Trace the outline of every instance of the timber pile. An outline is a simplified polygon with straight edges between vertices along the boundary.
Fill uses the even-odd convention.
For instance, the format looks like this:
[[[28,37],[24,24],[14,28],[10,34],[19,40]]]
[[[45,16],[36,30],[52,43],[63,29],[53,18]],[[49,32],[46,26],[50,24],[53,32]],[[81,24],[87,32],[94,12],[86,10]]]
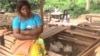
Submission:
[[[10,28],[11,30],[12,20],[11,18],[10,20],[10,16],[5,14],[0,14],[0,30],[1,28],[5,28],[9,29]]]
[[[12,56],[11,48],[15,41],[15,39],[13,35],[11,30],[6,31],[9,32],[7,34],[3,36],[4,38],[4,43],[3,41],[4,45],[0,45],[0,55],[3,56]],[[45,29],[41,35],[41,37],[45,37],[43,38],[45,39],[54,35],[65,30],[67,28],[65,27],[51,27],[46,29]],[[57,30],[54,30],[55,29]],[[52,31],[53,30],[55,31]]]
[[[51,52],[53,52],[53,54],[56,53],[54,56],[56,55],[61,56],[89,56],[90,53],[91,53],[91,54],[90,56],[93,55],[92,50],[89,54],[89,52],[86,52],[89,50],[97,44],[100,40],[99,36],[100,38],[100,33],[99,29],[100,31],[100,26],[98,26],[98,24],[93,25],[95,24],[90,25],[92,24],[88,25],[90,26],[71,26],[70,29],[68,29],[60,33],[55,35],[56,36],[52,36],[52,38],[49,38],[45,39],[46,43],[45,41],[47,49],[48,50]]]
[[[86,51],[90,50],[91,48],[94,47],[100,40],[99,40],[100,38],[99,38],[100,37],[100,24],[98,23],[95,24],[95,23],[88,24],[86,23],[86,24],[80,24],[79,26],[70,26],[70,28],[66,29],[67,27],[52,27],[48,29],[45,29],[45,31],[41,34],[42,37],[44,37],[45,43],[46,43],[46,47],[48,51],[48,54],[49,56],[84,56],[84,55],[86,56],[88,56],[88,54],[89,52]],[[14,40],[15,40],[12,34],[11,27],[8,26],[9,25],[9,23],[6,23],[6,24],[1,24],[1,23],[0,24],[2,25],[0,26],[0,29],[4,29],[4,28],[7,28],[8,29],[8,35],[6,35],[4,36],[5,43],[4,46],[0,45],[0,56],[12,56],[11,50],[10,50],[13,44],[14,44]],[[86,52],[88,53],[85,55]],[[7,24],[7,26],[6,25]],[[9,33],[11,33],[9,34]],[[7,21],[7,20],[6,20]],[[4,22],[4,21],[3,22]],[[11,26],[11,25],[10,25]],[[66,30],[65,29],[66,29]]]
[[[89,50],[95,46],[99,41],[100,31],[97,31],[100,29],[98,25],[98,28],[97,25],[93,26],[93,25],[90,26],[70,26],[69,28],[65,27],[52,27],[48,29],[44,29],[47,31],[44,31],[41,35],[41,36],[46,38],[44,38],[46,46],[46,47],[48,51],[48,55],[51,56],[85,56],[83,55],[88,56],[89,51],[87,50]],[[4,36],[5,42],[5,46],[0,45],[0,55],[3,56],[11,56],[12,54],[10,49],[13,44],[14,44],[14,38],[12,34],[9,34]],[[50,37],[49,35],[50,33]],[[67,30],[64,30],[65,29]]]

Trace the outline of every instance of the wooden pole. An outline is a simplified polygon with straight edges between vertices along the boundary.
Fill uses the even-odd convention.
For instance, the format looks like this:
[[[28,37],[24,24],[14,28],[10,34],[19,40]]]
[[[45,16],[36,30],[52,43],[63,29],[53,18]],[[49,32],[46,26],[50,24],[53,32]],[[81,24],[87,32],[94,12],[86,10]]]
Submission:
[[[43,0],[39,0],[40,10],[40,14],[43,21],[44,21],[43,16]]]

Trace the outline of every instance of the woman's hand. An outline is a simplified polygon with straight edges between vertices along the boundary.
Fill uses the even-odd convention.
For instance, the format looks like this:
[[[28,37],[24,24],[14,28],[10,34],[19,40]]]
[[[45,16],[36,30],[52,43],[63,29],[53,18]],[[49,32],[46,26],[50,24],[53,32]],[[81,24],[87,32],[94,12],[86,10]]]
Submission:
[[[29,32],[29,30],[23,30],[19,32],[22,34],[28,34]]]
[[[35,29],[29,30],[25,30],[19,32],[22,34],[29,35],[33,35],[34,36],[38,35],[43,32],[43,28],[44,27],[40,26]]]

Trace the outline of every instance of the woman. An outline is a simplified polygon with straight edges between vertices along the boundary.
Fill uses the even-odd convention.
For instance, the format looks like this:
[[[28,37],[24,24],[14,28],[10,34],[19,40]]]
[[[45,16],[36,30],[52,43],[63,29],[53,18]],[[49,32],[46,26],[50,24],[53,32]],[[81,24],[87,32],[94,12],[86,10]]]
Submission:
[[[47,51],[43,51],[45,50],[43,39],[41,39],[39,35],[43,32],[43,23],[38,14],[34,14],[31,12],[31,8],[29,3],[26,1],[18,1],[17,5],[16,6],[16,10],[18,14],[19,15],[15,17],[13,21],[12,28],[13,26],[13,33],[15,37],[17,40],[15,44],[12,49],[14,55],[17,56],[44,56],[46,52]]]
[[[70,22],[69,21],[69,17],[67,9],[66,11],[65,9],[62,15],[62,21],[66,23]]]

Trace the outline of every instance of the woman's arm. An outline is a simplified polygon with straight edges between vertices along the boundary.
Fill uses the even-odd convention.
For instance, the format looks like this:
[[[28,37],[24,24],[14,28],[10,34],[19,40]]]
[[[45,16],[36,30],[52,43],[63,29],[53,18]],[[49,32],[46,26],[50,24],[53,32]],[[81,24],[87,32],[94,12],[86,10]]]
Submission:
[[[40,35],[43,31],[43,26],[38,26],[36,29],[28,30],[21,31],[21,34],[30,35],[37,36],[35,35]]]
[[[19,29],[15,29],[14,31],[13,29],[13,33],[15,37],[16,38],[20,40],[27,40],[34,39],[34,40],[39,36],[34,35],[36,36],[31,35],[27,35],[20,33],[20,30]]]

